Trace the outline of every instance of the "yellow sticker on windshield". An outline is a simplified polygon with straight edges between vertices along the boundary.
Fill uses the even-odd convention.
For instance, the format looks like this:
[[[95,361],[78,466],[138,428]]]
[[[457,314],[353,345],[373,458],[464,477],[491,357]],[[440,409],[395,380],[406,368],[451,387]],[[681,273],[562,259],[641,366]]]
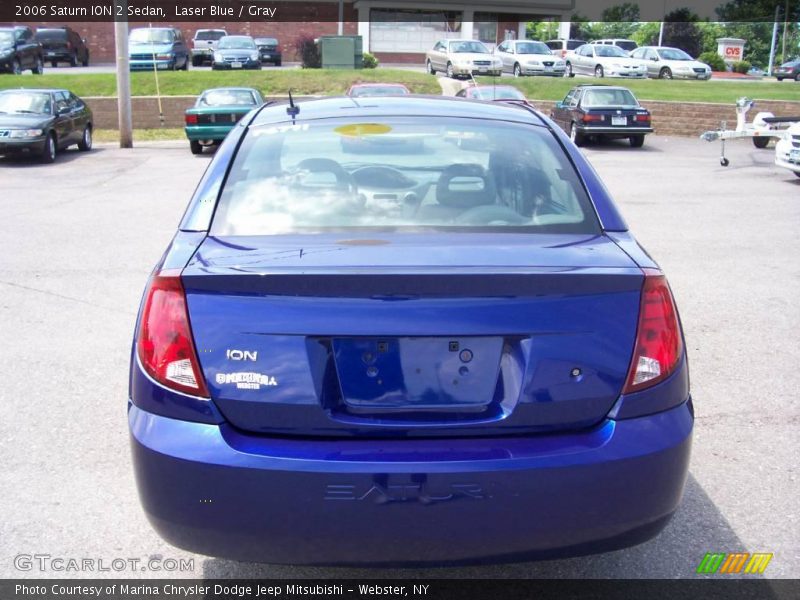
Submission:
[[[348,137],[358,137],[368,135],[377,135],[389,133],[393,129],[389,126],[384,124],[370,123],[360,123],[356,124],[351,124],[338,127],[334,131],[339,134]]]

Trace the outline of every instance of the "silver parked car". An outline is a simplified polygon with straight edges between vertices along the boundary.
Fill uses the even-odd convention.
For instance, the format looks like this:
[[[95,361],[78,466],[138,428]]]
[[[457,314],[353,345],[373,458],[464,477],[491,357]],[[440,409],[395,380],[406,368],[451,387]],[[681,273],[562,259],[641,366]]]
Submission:
[[[647,68],[648,76],[655,78],[668,79],[678,78],[707,80],[711,78],[711,66],[696,60],[683,50],[670,47],[642,46],[631,53],[632,57],[643,61]]]
[[[508,40],[498,45],[494,54],[502,60],[502,68],[504,72],[512,73],[517,77],[529,75],[563,76],[565,72],[565,61],[554,54],[547,45],[540,41],[518,40]]]
[[[603,77],[646,78],[647,71],[643,61],[631,58],[619,46],[613,45],[586,44],[569,53],[565,56],[567,74],[571,77],[578,73]]]
[[[484,44],[477,40],[445,39],[437,42],[433,48],[426,53],[426,68],[428,73],[444,72],[451,78],[467,77],[471,75],[489,75],[500,76],[502,71],[502,62],[499,57],[494,56]]]

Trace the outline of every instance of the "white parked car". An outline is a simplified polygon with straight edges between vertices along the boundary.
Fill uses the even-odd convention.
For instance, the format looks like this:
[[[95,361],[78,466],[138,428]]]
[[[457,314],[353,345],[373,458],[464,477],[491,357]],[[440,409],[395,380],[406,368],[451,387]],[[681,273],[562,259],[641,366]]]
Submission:
[[[777,141],[775,149],[775,165],[791,170],[796,176],[800,177],[800,123],[796,123],[790,126],[785,135]]]
[[[471,75],[489,75],[500,76],[502,72],[502,62],[500,58],[493,55],[483,43],[477,40],[455,39],[445,39],[437,42],[433,48],[426,53],[426,68],[428,73],[445,72],[448,77],[454,78],[467,77]]]
[[[711,66],[696,60],[683,50],[677,48],[653,46],[642,46],[631,53],[632,57],[641,60],[646,64],[649,77],[665,79],[691,79],[708,80],[711,76]]]
[[[565,72],[565,61],[553,53],[547,45],[540,41],[520,40],[508,40],[496,46],[495,55],[501,59],[503,71],[511,73],[517,77],[529,75],[563,76]]]
[[[631,58],[620,47],[613,45],[584,44],[565,56],[566,66],[566,74],[571,77],[578,73],[603,77],[646,78],[647,74],[646,67],[642,61]]]

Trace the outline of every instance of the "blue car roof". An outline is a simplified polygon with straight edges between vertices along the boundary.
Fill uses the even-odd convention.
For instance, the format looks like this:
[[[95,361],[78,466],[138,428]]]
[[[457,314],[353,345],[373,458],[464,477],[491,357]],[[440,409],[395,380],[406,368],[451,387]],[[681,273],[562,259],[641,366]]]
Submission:
[[[457,116],[461,118],[490,119],[516,122],[545,127],[549,127],[539,113],[527,107],[510,104],[491,102],[483,102],[453,97],[414,95],[405,96],[367,97],[363,98],[339,97],[298,102],[299,113],[296,118],[297,123],[307,119],[322,119],[339,117],[368,116],[372,117],[387,116],[417,116],[438,117]],[[260,125],[286,121],[291,119],[286,110],[286,103],[267,105],[255,115],[250,125]]]

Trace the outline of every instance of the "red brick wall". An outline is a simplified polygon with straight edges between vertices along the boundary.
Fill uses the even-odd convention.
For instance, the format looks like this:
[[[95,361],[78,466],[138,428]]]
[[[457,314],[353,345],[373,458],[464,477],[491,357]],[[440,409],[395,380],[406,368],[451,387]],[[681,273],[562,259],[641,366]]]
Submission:
[[[132,107],[133,125],[135,129],[158,129],[162,126],[160,119],[158,97],[150,96],[132,97]],[[94,126],[99,129],[118,129],[118,106],[116,97],[89,97],[84,99],[93,112]],[[160,99],[164,118],[163,128],[182,128],[184,124],[184,111],[195,104],[196,96],[165,96]],[[264,100],[271,100],[286,101],[286,96],[267,96]],[[295,101],[302,101],[313,97],[307,96],[295,96]]]
[[[338,23],[334,21],[311,21],[307,22],[217,22],[213,23],[195,22],[169,22],[161,23],[157,25],[180,28],[189,46],[196,29],[222,28],[232,34],[239,34],[277,38],[280,43],[285,61],[296,61],[295,43],[301,36],[308,35],[316,38],[322,35],[336,35],[338,28]],[[92,63],[113,63],[115,59],[114,23],[86,22],[67,24],[86,39],[88,44]],[[350,4],[345,4],[344,21],[344,34],[357,35],[357,13]],[[14,22],[36,28],[61,26],[65,23],[51,21],[47,22]],[[130,29],[147,25],[142,23],[129,23]],[[337,5],[326,4],[326,9]]]
[[[403,53],[391,52],[377,52],[375,55],[381,63],[400,63],[424,65],[425,61],[425,53],[413,53],[407,52]]]

